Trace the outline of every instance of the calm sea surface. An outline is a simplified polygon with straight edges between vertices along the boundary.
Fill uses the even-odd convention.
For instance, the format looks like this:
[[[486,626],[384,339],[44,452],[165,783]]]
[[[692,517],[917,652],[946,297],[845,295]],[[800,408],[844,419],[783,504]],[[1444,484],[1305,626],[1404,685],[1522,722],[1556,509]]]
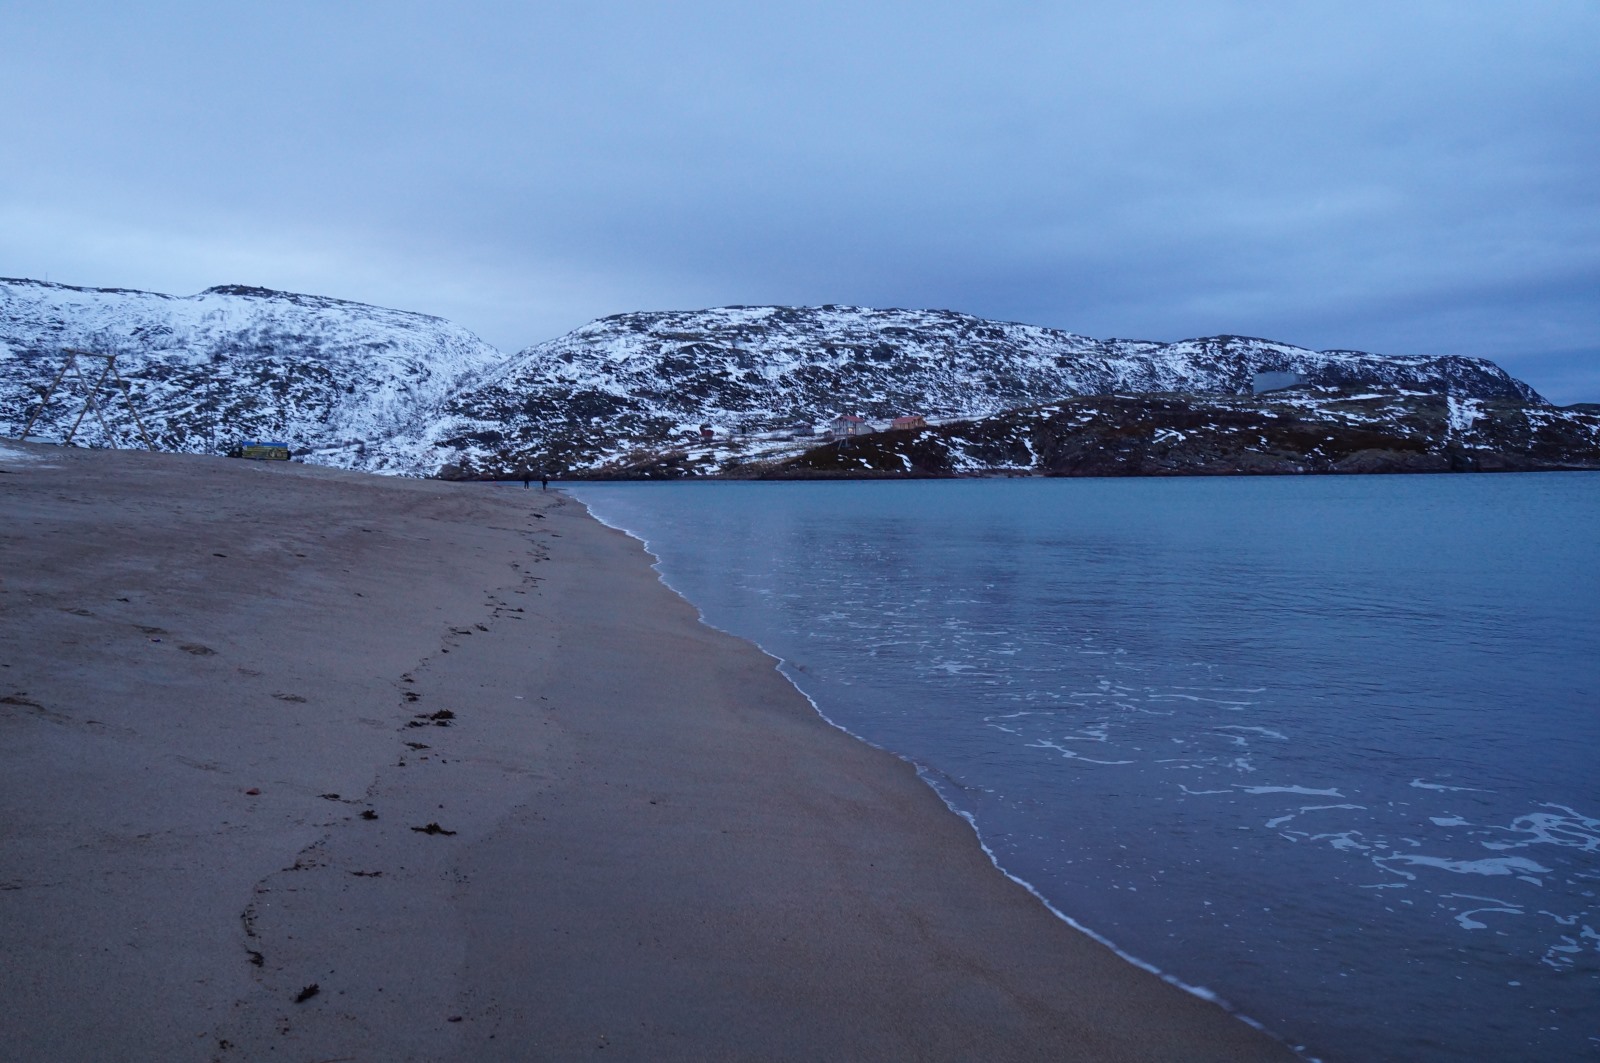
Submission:
[[[709,623],[757,641],[839,726],[914,761],[950,805],[970,817],[1001,868],[1036,888],[1061,914],[1190,987],[1201,987],[1323,1060],[1567,1060],[1600,1056],[1600,475],[1542,475],[579,485],[573,491],[599,517],[646,540],[667,582],[697,604]]]

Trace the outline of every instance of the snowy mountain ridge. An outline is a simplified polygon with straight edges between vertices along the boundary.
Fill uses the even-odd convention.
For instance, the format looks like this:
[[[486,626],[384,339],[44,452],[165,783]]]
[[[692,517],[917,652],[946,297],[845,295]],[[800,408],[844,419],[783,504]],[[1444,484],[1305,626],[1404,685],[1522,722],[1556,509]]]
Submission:
[[[846,411],[879,420],[910,412],[936,418],[981,417],[1074,396],[1161,392],[1242,395],[1258,372],[1295,372],[1315,385],[1412,389],[1473,401],[1500,400],[1544,404],[1534,391],[1487,360],[1456,357],[1386,357],[1351,351],[1316,351],[1266,340],[1226,335],[1171,343],[1096,339],[1040,326],[987,320],[950,311],[843,307],[733,307],[614,315],[509,356],[445,319],[340,300],[229,284],[189,296],[0,279],[0,434],[16,435],[36,412],[35,438],[62,438],[82,405],[82,386],[71,377],[41,411],[40,397],[63,363],[63,347],[114,353],[143,421],[163,449],[216,452],[247,438],[282,438],[313,462],[377,471],[431,475],[445,465],[465,475],[539,469],[570,473],[611,467],[637,453],[671,448],[706,424],[720,437],[803,431]],[[109,445],[138,446],[130,426],[113,425]]]
[[[751,435],[822,423],[846,411],[877,420],[915,412],[931,418],[975,417],[1077,395],[1159,392],[1248,394],[1257,372],[1295,372],[1314,384],[1421,389],[1482,399],[1504,398],[1543,403],[1534,391],[1487,360],[1456,357],[1385,357],[1350,351],[1318,352],[1267,340],[1224,336],[1170,343],[1096,339],[1038,326],[987,320],[949,311],[828,306],[809,308],[766,306],[623,314],[601,319],[560,338],[529,348],[445,404],[442,441],[472,468],[552,467],[559,470],[604,468],[710,425],[718,434]]]

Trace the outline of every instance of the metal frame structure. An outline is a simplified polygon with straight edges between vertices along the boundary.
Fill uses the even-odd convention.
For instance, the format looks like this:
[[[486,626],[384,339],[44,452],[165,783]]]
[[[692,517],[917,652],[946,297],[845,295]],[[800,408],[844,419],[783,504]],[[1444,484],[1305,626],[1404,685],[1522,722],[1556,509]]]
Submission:
[[[142,439],[149,450],[156,450],[138,414],[132,399],[129,387],[116,368],[117,355],[63,348],[66,360],[46,390],[37,408],[24,427],[20,440],[25,442],[35,423],[44,412],[50,400],[70,369],[86,389],[85,402],[62,443],[70,443],[91,407],[108,438],[113,434],[104,417],[101,404],[97,398],[108,376],[115,377],[114,389],[121,393]],[[106,364],[92,386],[76,363],[79,356],[104,359]]]

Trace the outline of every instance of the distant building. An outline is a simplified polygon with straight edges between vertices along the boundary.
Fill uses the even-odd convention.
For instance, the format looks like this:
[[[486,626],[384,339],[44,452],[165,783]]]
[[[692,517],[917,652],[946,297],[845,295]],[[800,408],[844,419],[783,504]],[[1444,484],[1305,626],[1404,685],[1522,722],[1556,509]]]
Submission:
[[[1252,379],[1252,394],[1261,394],[1266,392],[1299,386],[1308,383],[1307,378],[1302,374],[1286,371],[1256,372]]]
[[[237,456],[249,459],[264,460],[290,460],[290,447],[288,443],[277,441],[243,441],[237,449]]]
[[[828,436],[833,439],[842,439],[867,434],[871,431],[867,421],[862,417],[851,415],[841,415],[833,420],[829,425]]]
[[[926,419],[920,414],[910,414],[894,418],[891,423],[891,430],[909,430],[927,427]]]
[[[699,434],[702,442],[708,443],[714,441],[715,435],[714,431],[709,424],[702,424],[699,428]]]

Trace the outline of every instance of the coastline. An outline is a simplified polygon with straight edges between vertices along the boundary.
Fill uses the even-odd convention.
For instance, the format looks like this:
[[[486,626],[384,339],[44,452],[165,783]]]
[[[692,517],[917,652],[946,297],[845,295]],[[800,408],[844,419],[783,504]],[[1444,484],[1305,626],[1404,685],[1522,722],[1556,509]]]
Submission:
[[[0,940],[6,940],[7,1042],[25,1059],[159,1058],[562,1059],[601,1048],[631,1059],[1293,1059],[1289,1050],[1212,1005],[1123,960],[1065,923],[992,865],[973,833],[903,761],[829,726],[759,648],[710,627],[656,576],[640,543],[600,524],[560,493],[383,478],[310,466],[0,444],[5,574],[0,586],[0,713],[9,763],[0,792]]]
[[[598,514],[580,498],[576,498],[594,520],[635,540],[650,560],[651,567],[661,584],[693,607],[699,622],[716,631],[752,645],[772,661],[775,669],[821,720],[842,733],[911,767],[919,779],[937,796],[948,812],[965,822],[972,830],[974,839],[997,872],[1029,893],[1057,919],[1114,953],[1122,960],[1193,996],[1228,1010],[1238,1020],[1254,1028],[1266,1030],[1264,1025],[1235,1009],[1216,993],[1202,986],[1191,985],[1151,963],[1122,949],[1113,941],[1056,907],[1033,883],[1006,868],[988,844],[976,819],[953,803],[925,769],[914,760],[851,730],[830,716],[785,668],[790,662],[772,649],[753,638],[740,635],[707,619],[703,610],[681,589],[673,585],[663,570],[661,557],[644,534]]]

